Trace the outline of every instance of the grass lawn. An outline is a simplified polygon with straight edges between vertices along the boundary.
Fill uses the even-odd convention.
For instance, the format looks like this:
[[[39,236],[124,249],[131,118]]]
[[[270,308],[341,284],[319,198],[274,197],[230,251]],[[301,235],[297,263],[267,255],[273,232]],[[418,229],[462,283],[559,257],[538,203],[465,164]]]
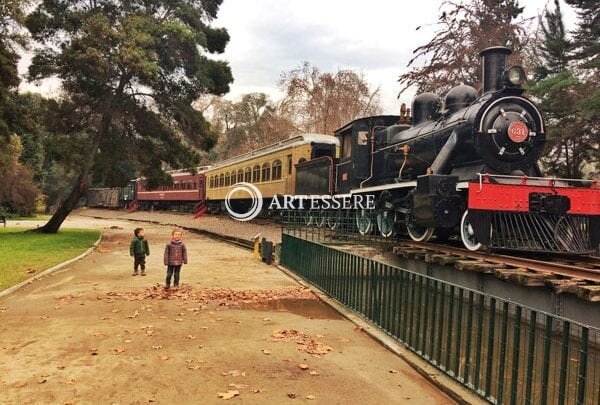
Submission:
[[[21,216],[7,217],[7,220],[12,221],[45,221],[49,220],[51,216],[50,215],[42,214],[36,214],[32,216]]]
[[[47,234],[27,233],[25,229],[12,227],[0,228],[0,291],[20,282],[48,268],[77,256],[86,251],[98,239],[100,232],[96,230],[76,229],[61,229],[58,234]]]

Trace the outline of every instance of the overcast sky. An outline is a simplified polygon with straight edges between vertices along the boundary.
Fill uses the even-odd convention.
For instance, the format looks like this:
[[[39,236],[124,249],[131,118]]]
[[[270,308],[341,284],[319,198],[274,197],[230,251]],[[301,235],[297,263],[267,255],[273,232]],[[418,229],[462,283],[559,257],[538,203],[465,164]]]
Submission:
[[[410,102],[412,94],[406,91],[399,102],[396,98],[399,88],[396,78],[405,70],[413,49],[429,40],[434,32],[431,23],[436,21],[442,0],[395,1],[391,0],[323,0],[318,1],[296,0],[225,0],[214,26],[223,26],[230,32],[231,40],[224,55],[218,55],[230,63],[235,81],[227,98],[236,99],[248,92],[266,92],[275,101],[282,96],[277,84],[281,73],[292,69],[307,61],[325,71],[334,71],[340,68],[350,68],[362,73],[373,88],[381,87],[383,113],[397,113],[401,101]],[[521,0],[526,16],[537,16],[549,0]],[[561,1],[567,28],[573,29],[576,21],[573,10]],[[43,84],[40,89],[49,96],[59,92],[59,85],[55,80]],[[20,64],[20,71],[25,72],[30,58],[24,57]],[[40,90],[39,86],[23,82],[22,89]],[[425,26],[416,32],[416,26]]]
[[[373,88],[381,87],[383,113],[396,113],[401,101],[411,102],[412,94],[406,91],[399,102],[396,97],[400,88],[396,80],[405,69],[414,48],[425,43],[432,37],[434,29],[430,24],[436,21],[442,0],[395,1],[391,0],[324,0],[318,1],[296,0],[225,0],[215,24],[226,27],[232,38],[223,57],[230,62],[235,80],[227,97],[234,99],[248,92],[265,92],[275,99],[282,97],[277,85],[281,72],[292,70],[305,60],[325,71],[334,71],[340,68],[350,68],[363,73]],[[536,16],[545,6],[548,0],[521,0],[526,16]],[[561,1],[568,29],[575,25],[574,11]],[[425,26],[416,32],[416,26]]]

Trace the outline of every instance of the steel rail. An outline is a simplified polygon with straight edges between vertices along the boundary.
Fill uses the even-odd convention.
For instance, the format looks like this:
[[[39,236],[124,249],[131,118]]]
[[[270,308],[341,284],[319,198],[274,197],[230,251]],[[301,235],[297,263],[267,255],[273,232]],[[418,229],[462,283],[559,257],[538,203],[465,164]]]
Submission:
[[[576,265],[557,262],[550,262],[513,256],[491,253],[472,252],[465,249],[443,245],[422,242],[408,241],[403,241],[406,245],[444,253],[458,255],[488,262],[501,263],[506,265],[525,268],[542,273],[560,275],[568,277],[577,278],[596,282],[600,282],[600,270],[596,270],[589,268]],[[596,260],[592,257],[591,260]]]

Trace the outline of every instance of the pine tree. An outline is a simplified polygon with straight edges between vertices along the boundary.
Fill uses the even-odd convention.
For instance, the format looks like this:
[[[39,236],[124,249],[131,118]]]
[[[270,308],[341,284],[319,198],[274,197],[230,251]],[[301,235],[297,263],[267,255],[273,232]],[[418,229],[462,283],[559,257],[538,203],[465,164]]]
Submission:
[[[581,178],[584,174],[585,167],[598,159],[593,156],[597,151],[592,134],[585,130],[586,122],[580,111],[581,95],[585,91],[585,86],[575,72],[569,65],[569,59],[574,47],[573,43],[568,37],[564,25],[559,0],[554,1],[554,11],[546,10],[540,19],[541,35],[537,49],[538,58],[536,68],[536,80],[530,84],[529,91],[537,100],[540,108],[545,113],[547,124],[547,150],[541,161],[547,172],[561,177],[574,178]]]
[[[572,6],[576,9],[579,22],[573,38],[575,47],[574,59],[582,62],[581,67],[587,69],[595,69],[597,76],[600,72],[600,1],[596,0],[566,0],[566,3]]]
[[[42,0],[27,18],[26,24],[34,39],[45,46],[36,53],[29,72],[33,80],[57,76],[61,81],[65,97],[51,109],[51,128],[57,153],[66,167],[78,173],[77,180],[70,193],[40,232],[55,233],[86,192],[91,180],[112,184],[123,178],[123,172],[116,169],[128,163],[140,168],[149,179],[149,187],[168,179],[162,168],[165,163],[174,168],[194,168],[199,161],[197,150],[209,149],[215,143],[216,135],[200,112],[191,105],[202,94],[225,94],[233,79],[228,64],[207,56],[224,52],[229,36],[225,29],[211,27],[210,23],[216,18],[222,0],[95,0]]]

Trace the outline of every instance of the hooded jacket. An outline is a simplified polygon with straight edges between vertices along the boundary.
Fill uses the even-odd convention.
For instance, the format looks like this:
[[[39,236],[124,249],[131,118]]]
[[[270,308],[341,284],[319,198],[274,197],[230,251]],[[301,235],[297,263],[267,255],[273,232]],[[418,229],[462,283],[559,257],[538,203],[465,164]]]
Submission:
[[[187,264],[188,260],[187,255],[187,250],[185,244],[181,241],[172,240],[165,246],[164,257],[164,264],[168,266],[179,266],[183,264]]]

